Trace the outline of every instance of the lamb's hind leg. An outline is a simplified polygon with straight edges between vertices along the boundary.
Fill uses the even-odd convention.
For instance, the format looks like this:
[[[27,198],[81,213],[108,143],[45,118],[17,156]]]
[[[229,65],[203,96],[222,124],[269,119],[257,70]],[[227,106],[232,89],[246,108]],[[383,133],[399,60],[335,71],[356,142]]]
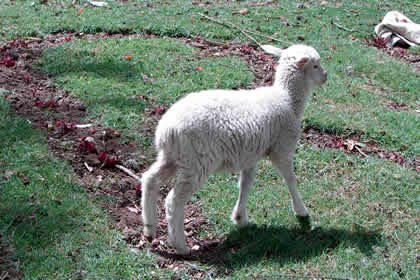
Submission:
[[[164,152],[160,152],[156,161],[143,175],[141,179],[142,187],[142,215],[144,226],[143,232],[146,237],[151,238],[155,237],[158,219],[157,215],[156,204],[159,194],[159,190],[161,185],[167,182],[176,172],[176,167],[174,163],[165,158]]]
[[[190,253],[190,249],[186,243],[184,231],[184,211],[185,205],[189,200],[194,192],[199,189],[202,180],[199,179],[199,176],[188,171],[184,170],[178,174],[177,181],[173,189],[169,193],[165,202],[166,214],[168,225],[168,245],[175,247],[177,253],[179,254],[186,255]]]
[[[241,170],[240,178],[238,183],[239,187],[239,196],[231,216],[231,218],[234,224],[239,227],[243,227],[247,225],[247,220],[246,209],[248,197],[249,190],[253,183],[255,176],[255,167]]]
[[[285,158],[276,157],[278,158],[272,158],[273,164],[278,168],[281,174],[285,179],[288,186],[289,193],[292,200],[292,203],[295,214],[299,217],[308,217],[309,215],[307,210],[302,200],[298,190],[296,187],[297,180],[293,168],[293,164],[292,155]]]

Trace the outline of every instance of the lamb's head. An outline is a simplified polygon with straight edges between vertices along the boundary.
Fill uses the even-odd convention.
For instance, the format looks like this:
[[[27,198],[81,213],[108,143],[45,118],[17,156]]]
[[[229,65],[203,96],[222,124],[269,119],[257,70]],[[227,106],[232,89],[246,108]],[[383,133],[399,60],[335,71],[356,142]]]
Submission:
[[[319,86],[326,82],[327,78],[327,73],[320,64],[320,56],[314,48],[304,45],[293,45],[288,48],[283,50],[269,45],[265,45],[263,47],[264,51],[280,58],[276,70],[276,74],[274,84],[274,86],[280,86],[283,84],[290,84],[290,79],[297,79],[298,82],[305,86],[306,90],[310,90],[314,87]]]

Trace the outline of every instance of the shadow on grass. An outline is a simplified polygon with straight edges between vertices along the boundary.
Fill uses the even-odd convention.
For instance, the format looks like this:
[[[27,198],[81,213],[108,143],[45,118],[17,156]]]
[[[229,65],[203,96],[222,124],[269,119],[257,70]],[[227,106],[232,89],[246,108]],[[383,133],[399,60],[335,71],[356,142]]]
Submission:
[[[263,259],[270,259],[282,264],[283,263],[304,261],[309,258],[321,255],[326,252],[331,251],[338,247],[343,247],[352,248],[356,247],[366,255],[371,255],[372,247],[380,242],[380,236],[377,232],[361,231],[352,231],[330,228],[317,228],[311,231],[304,231],[299,228],[292,229],[280,226],[257,226],[253,225],[246,228],[234,231],[230,233],[226,240],[221,246],[226,249],[223,264],[229,267],[233,267],[251,264],[261,261]]]
[[[356,248],[366,255],[370,255],[372,251],[372,247],[381,243],[381,236],[376,232],[367,231],[359,229],[352,231],[340,229],[328,228],[316,228],[312,230],[305,230],[305,223],[301,223],[301,227],[291,228],[280,226],[250,225],[244,228],[232,231],[222,243],[212,242],[210,246],[204,245],[199,251],[195,251],[191,256],[183,257],[162,252],[156,252],[166,258],[191,260],[214,265],[224,269],[232,269],[248,265],[252,265],[263,260],[268,260],[277,262],[281,264],[304,261],[310,258],[318,256],[330,252],[339,247],[352,248]]]
[[[72,201],[63,203],[59,200],[41,201],[36,198],[37,195],[28,195],[19,193],[12,197],[7,198],[0,195],[0,203],[5,206],[0,208],[0,231],[12,233],[16,242],[18,247],[43,248],[56,245],[54,241],[62,238],[63,234],[74,231],[74,229],[79,227],[81,223],[78,221],[73,212],[74,209],[69,209],[70,205],[75,203]]]
[[[118,81],[126,82],[134,78],[139,73],[144,71],[144,67],[142,62],[138,62],[135,66],[126,59],[118,55],[103,57],[96,57],[93,51],[66,49],[54,48],[46,51],[43,57],[44,62],[42,63],[44,69],[43,70],[52,75],[64,75],[70,73],[90,73],[97,77],[114,79]]]

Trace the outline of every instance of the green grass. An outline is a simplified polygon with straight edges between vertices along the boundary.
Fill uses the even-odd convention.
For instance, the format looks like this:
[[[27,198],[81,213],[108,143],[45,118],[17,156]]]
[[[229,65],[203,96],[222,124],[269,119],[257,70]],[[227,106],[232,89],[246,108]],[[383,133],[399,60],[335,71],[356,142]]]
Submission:
[[[244,87],[254,79],[252,72],[247,68],[246,63],[239,59],[230,57],[222,58],[200,58],[194,49],[186,45],[181,41],[172,39],[137,39],[106,39],[94,41],[77,40],[61,45],[54,49],[47,50],[39,66],[45,72],[54,75],[57,83],[77,96],[88,108],[90,113],[89,117],[95,121],[115,128],[122,129],[125,135],[143,141],[140,128],[144,122],[143,114],[146,107],[168,106],[187,93],[203,89],[216,88],[239,88]],[[146,100],[141,100],[137,96],[145,96]],[[202,70],[196,70],[199,65]]]
[[[380,160],[365,160],[361,158],[347,155],[339,151],[323,150],[300,144],[296,159],[296,165],[299,188],[312,216],[312,222],[317,227],[310,233],[302,232],[292,210],[284,180],[278,177],[271,165],[264,162],[259,165],[256,182],[250,193],[248,211],[251,227],[237,231],[230,222],[229,217],[237,197],[236,177],[219,175],[211,177],[209,182],[198,195],[204,202],[204,211],[213,221],[214,232],[202,234],[209,235],[228,234],[227,246],[242,246],[231,257],[229,266],[234,267],[238,278],[248,275],[296,274],[301,275],[319,275],[361,279],[399,279],[415,279],[417,274],[414,255],[416,243],[415,232],[419,229],[415,220],[418,213],[417,198],[419,194],[417,186],[417,173]]]
[[[365,36],[371,36],[374,27],[388,10],[400,10],[415,22],[420,22],[416,1],[330,1],[325,7],[304,1],[310,8],[298,9],[295,1],[281,1],[277,7],[246,6],[259,1],[238,1],[203,7],[192,5],[192,1],[126,1],[108,1],[111,9],[92,8],[84,1],[56,0],[44,6],[32,1],[1,2],[0,7],[0,42],[30,36],[42,37],[54,32],[95,32],[150,34],[173,37],[193,37],[199,32],[201,37],[220,42],[247,41],[238,31],[196,17],[193,13],[202,12],[218,19],[232,22],[242,27],[293,42],[299,35],[318,50],[329,73],[329,84],[316,91],[305,113],[303,124],[345,136],[353,132],[361,133],[363,139],[373,141],[386,148],[401,152],[411,159],[419,155],[418,75],[411,66],[363,44]],[[226,235],[227,240],[223,247],[235,249],[226,255],[226,268],[234,269],[231,279],[287,274],[316,275],[370,279],[416,279],[416,234],[418,230],[418,173],[391,162],[359,157],[299,144],[296,165],[300,191],[312,215],[315,229],[308,233],[302,232],[292,212],[285,184],[266,162],[259,164],[256,184],[251,192],[248,210],[251,226],[242,230],[235,229],[228,218],[237,197],[236,177],[221,175],[212,176],[209,182],[193,199],[205,201],[203,212],[210,220],[213,229],[199,233],[206,237]],[[0,99],[1,118],[0,131],[0,164],[2,171],[0,201],[0,235],[14,247],[25,278],[78,278],[77,271],[82,271],[81,278],[141,277],[155,271],[158,278],[169,278],[172,272],[156,269],[153,258],[144,252],[134,256],[98,205],[102,201],[87,194],[68,171],[69,167],[49,153],[43,136],[31,129],[27,123],[8,112],[4,100]],[[189,92],[211,88],[245,88],[254,78],[245,63],[237,58],[205,58],[181,40],[167,38],[145,39],[138,37],[128,39],[73,40],[46,51],[36,67],[53,76],[55,83],[69,91],[87,106],[89,121],[120,129],[126,138],[148,147],[153,139],[142,131],[145,120],[144,112],[161,105],[168,106]],[[397,110],[386,107],[389,100],[410,106],[409,110]],[[331,19],[343,26],[361,31],[351,34],[330,24]],[[232,11],[244,7],[250,8],[248,15],[232,15]],[[212,272],[216,267],[197,264],[200,269]],[[262,43],[266,39],[256,36]],[[80,16],[75,15],[83,7]],[[140,101],[139,95],[147,97]]]

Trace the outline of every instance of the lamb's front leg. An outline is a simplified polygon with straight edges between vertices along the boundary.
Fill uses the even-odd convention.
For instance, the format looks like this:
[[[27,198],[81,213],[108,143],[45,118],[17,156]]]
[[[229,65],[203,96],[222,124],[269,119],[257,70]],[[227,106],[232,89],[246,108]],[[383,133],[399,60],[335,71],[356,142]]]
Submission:
[[[232,213],[231,218],[234,224],[239,227],[243,227],[247,225],[247,220],[246,209],[248,198],[249,189],[253,183],[255,176],[255,167],[241,170],[240,178],[238,183],[239,191],[239,197]]]
[[[305,218],[309,217],[309,214],[302,199],[296,186],[297,182],[295,174],[293,168],[293,162],[291,154],[289,157],[272,159],[273,164],[278,168],[281,174],[285,179],[288,186],[289,193],[292,200],[292,204],[295,214],[299,218]]]

